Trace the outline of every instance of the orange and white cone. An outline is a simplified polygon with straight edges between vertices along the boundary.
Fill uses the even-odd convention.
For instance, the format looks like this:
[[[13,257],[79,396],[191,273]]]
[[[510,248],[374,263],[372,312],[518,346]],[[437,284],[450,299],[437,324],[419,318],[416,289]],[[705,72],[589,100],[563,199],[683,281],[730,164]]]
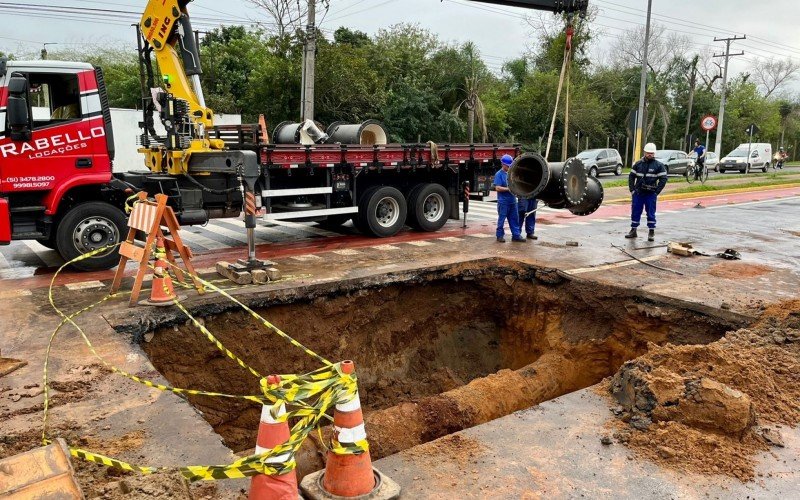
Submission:
[[[370,454],[367,450],[362,453],[356,454],[338,454],[333,451],[328,451],[325,473],[323,479],[323,489],[331,495],[342,497],[355,497],[372,492],[376,485]],[[366,434],[358,391],[350,402],[336,405],[334,413],[334,441],[340,443],[342,447],[354,446],[358,443],[366,441]],[[342,372],[346,374],[354,374],[355,368],[353,361],[344,361],[341,366]]]
[[[252,477],[249,495],[249,500],[298,500],[298,486],[296,473],[294,469],[284,475],[258,475]],[[287,421],[279,422],[270,412],[271,406],[263,405],[257,439],[256,454],[262,454],[290,440],[290,429]],[[265,459],[265,463],[282,464],[290,458],[290,452],[276,456],[271,456]],[[267,378],[269,385],[275,385],[281,382],[277,375],[272,375]],[[280,417],[286,414],[285,404],[281,404],[276,416]]]
[[[164,241],[162,237],[158,237],[156,245],[156,261],[154,267],[154,275],[152,283],[151,296],[147,303],[151,305],[160,305],[171,304],[176,297],[171,279],[167,271],[169,264],[165,259],[166,253],[164,245]]]

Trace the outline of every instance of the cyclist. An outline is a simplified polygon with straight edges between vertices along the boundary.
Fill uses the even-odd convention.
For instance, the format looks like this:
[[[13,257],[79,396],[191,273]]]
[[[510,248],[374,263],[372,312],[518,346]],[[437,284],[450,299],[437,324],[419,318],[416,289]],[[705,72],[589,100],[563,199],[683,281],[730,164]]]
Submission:
[[[789,155],[785,152],[783,147],[780,147],[778,152],[774,156],[775,163],[774,164],[773,169],[782,169],[785,161]]]
[[[705,146],[700,143],[699,139],[695,140],[695,147],[693,151],[696,155],[696,167],[694,170],[695,179],[700,179],[705,161],[706,154],[706,150]]]

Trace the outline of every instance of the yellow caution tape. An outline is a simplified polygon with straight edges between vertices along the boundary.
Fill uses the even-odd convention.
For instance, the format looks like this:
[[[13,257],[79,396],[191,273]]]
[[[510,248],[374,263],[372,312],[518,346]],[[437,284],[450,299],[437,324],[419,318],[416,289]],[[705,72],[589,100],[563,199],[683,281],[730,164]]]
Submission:
[[[181,395],[195,395],[242,399],[261,404],[271,404],[271,413],[280,421],[297,420],[290,432],[290,440],[261,454],[249,456],[227,465],[172,467],[142,467],[79,448],[70,448],[70,453],[74,457],[111,467],[142,474],[177,471],[190,481],[241,478],[261,474],[275,475],[285,474],[296,467],[295,454],[313,428],[319,430],[322,419],[330,419],[326,412],[337,404],[351,401],[357,394],[357,379],[355,375],[342,373],[341,364],[332,364],[285,333],[254,311],[211,282],[195,276],[204,285],[238,304],[265,327],[324,364],[322,368],[304,375],[280,375],[280,383],[272,385],[260,374],[228,349],[174,297],[174,303],[204,335],[213,344],[227,356],[259,379],[263,395],[235,395],[173,387],[135,376],[109,363],[98,353],[85,333],[73,320],[80,315],[120,295],[112,294],[67,316],[54,304],[53,289],[56,279],[65,267],[116,247],[116,245],[95,250],[62,265],[51,280],[48,296],[50,304],[62,319],[50,337],[44,367],[44,391],[43,442],[49,443],[47,436],[47,422],[49,402],[48,367],[52,344],[58,332],[67,322],[75,327],[92,353],[109,370],[148,387]],[[368,450],[368,442],[362,441],[344,446],[334,440],[330,450],[338,454],[359,454]],[[283,403],[298,408],[278,417],[277,410]],[[283,463],[265,463],[268,458],[288,454],[289,458]]]

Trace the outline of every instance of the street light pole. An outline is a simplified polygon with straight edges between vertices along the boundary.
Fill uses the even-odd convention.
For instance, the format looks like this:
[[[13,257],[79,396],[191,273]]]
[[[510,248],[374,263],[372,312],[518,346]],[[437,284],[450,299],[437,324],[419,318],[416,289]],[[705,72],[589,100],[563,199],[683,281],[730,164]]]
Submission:
[[[648,71],[648,54],[650,33],[652,6],[652,0],[648,0],[647,17],[645,32],[640,88],[639,105],[637,115],[633,155],[632,162],[641,157],[641,152],[643,145],[643,136],[645,100],[646,95]]]

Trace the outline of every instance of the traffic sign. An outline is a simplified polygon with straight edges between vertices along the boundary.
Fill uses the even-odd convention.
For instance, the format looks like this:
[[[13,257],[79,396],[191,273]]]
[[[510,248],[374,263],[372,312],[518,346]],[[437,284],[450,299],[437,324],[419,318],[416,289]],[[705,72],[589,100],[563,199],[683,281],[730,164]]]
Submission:
[[[706,115],[701,121],[701,128],[705,131],[710,131],[716,128],[718,123],[716,117],[712,115]]]
[[[746,128],[746,133],[751,136],[756,135],[760,132],[760,130],[757,126],[756,124],[751,124]]]

